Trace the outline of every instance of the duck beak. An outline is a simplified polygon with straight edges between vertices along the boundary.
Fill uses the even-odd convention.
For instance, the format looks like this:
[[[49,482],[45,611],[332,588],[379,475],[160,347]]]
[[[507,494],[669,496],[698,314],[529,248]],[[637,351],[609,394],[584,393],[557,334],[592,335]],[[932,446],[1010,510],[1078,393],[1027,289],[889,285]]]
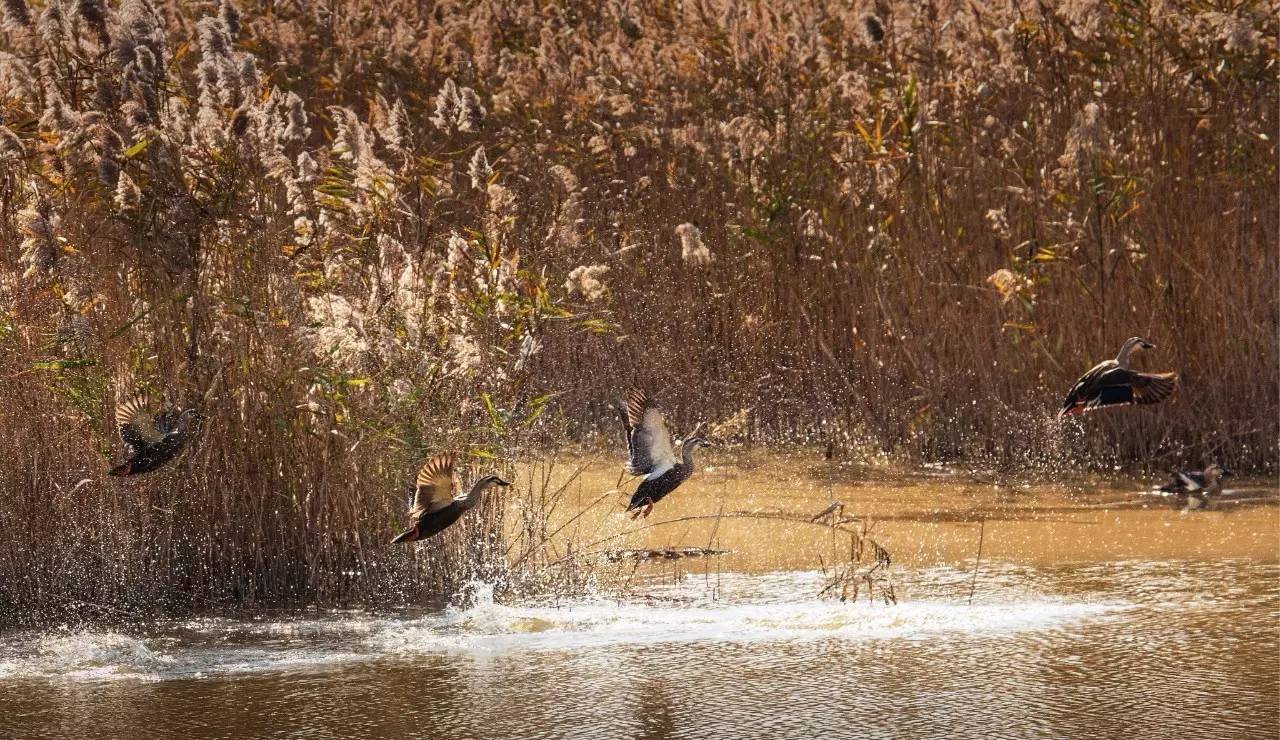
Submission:
[[[495,477],[495,480],[493,481],[494,485],[502,486],[503,487],[507,487],[512,484],[507,480]]]

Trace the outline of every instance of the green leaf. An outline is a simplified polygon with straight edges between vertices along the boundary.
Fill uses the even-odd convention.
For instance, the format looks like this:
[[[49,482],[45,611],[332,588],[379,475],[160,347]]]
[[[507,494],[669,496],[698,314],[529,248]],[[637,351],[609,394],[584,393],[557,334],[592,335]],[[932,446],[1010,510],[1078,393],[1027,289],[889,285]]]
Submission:
[[[131,159],[146,150],[149,145],[149,139],[142,139],[124,151],[124,159]]]
[[[96,360],[88,359],[61,359],[59,360],[37,362],[33,363],[32,367],[37,370],[58,371],[77,368],[94,366],[98,364]]]
[[[481,394],[482,399],[489,414],[493,428],[500,433],[505,430],[505,425],[490,395],[486,392]]]
[[[547,394],[535,398],[530,401],[531,411],[526,417],[522,423],[527,426],[531,424],[539,418],[546,410],[550,401],[557,394]]]

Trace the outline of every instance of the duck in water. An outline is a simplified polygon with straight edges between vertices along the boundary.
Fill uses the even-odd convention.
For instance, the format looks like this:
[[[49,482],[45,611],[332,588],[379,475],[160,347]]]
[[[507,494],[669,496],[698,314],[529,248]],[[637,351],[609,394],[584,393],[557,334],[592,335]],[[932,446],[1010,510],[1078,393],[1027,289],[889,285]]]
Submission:
[[[488,475],[478,479],[464,497],[454,498],[454,471],[457,457],[452,453],[442,453],[428,460],[421,468],[409,500],[410,527],[393,539],[391,543],[412,542],[429,538],[443,531],[460,519],[464,513],[479,503],[483,492],[492,486],[509,487],[509,482],[495,475]]]
[[[647,517],[652,511],[654,504],[672,492],[694,473],[694,452],[700,446],[712,446],[711,442],[699,436],[691,436],[683,441],[681,456],[677,459],[663,413],[657,403],[641,389],[632,389],[616,405],[623,423],[630,457],[626,470],[632,475],[644,475],[644,479],[631,498],[626,511],[632,512],[632,519],[642,516]]]
[[[1208,506],[1211,502],[1211,497],[1221,494],[1223,479],[1232,475],[1232,471],[1216,463],[1201,471],[1184,472],[1174,471],[1172,481],[1159,488],[1162,492],[1174,494],[1187,509],[1196,509]]]
[[[155,414],[149,413],[147,398],[140,396],[117,406],[116,419],[119,434],[127,449],[127,459],[109,472],[113,476],[131,476],[150,472],[173,460],[183,449],[190,435],[190,421],[204,417],[193,409],[182,409],[170,408]]]
[[[1125,342],[1116,358],[1099,363],[1081,377],[1068,394],[1058,414],[1058,418],[1080,414],[1109,406],[1137,404],[1153,404],[1167,399],[1178,386],[1178,377],[1176,372],[1156,373],[1142,373],[1131,368],[1130,362],[1133,352],[1141,350],[1154,349],[1155,345],[1139,337],[1132,337]]]

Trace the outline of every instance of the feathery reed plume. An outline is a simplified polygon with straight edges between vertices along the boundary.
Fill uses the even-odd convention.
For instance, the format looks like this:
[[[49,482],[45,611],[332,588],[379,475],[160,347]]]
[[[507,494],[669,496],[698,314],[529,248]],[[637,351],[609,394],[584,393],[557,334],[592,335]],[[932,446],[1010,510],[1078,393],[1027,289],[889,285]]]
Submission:
[[[840,440],[904,460],[954,458],[1045,470],[1155,459],[1174,450],[1211,447],[1245,467],[1274,471],[1280,422],[1280,362],[1255,348],[1274,346],[1276,219],[1263,217],[1275,200],[1274,16],[1249,5],[1131,15],[1099,2],[1036,8],[990,4],[940,20],[934,5],[884,0],[839,13],[812,3],[683,3],[634,3],[590,13],[563,3],[329,3],[314,13],[299,4],[130,0],[4,0],[0,82],[0,231],[19,243],[0,270],[0,405],[37,412],[0,415],[0,566],[0,620],[58,619],[93,598],[147,613],[240,601],[404,602],[447,594],[469,573],[499,574],[532,589],[537,581],[492,552],[509,533],[495,504],[420,557],[377,547],[399,507],[386,495],[389,471],[410,471],[425,449],[459,445],[501,458],[595,434],[594,402],[616,390],[619,356],[698,343],[722,353],[665,352],[654,383],[718,373],[757,382],[713,384],[700,409],[714,419],[751,407],[749,433],[762,443]],[[183,464],[184,491],[168,514],[133,506],[152,497],[67,496],[110,427],[111,370],[127,370],[141,385],[208,385],[216,358],[226,364],[224,391],[207,405],[209,432]],[[1198,379],[1198,403],[1113,420],[1066,439],[1040,416],[1077,360],[1137,330],[1132,321],[1177,328],[1168,344]],[[1148,69],[1151,38],[1163,43],[1157,88],[1141,74],[1097,75],[1098,50],[1118,69]],[[560,413],[542,415],[530,400],[559,394]],[[679,255],[670,251],[672,213],[678,213]],[[714,223],[714,255],[696,226]],[[1213,408],[1219,424],[1203,425],[1195,408]]]
[[[121,210],[133,210],[140,206],[142,199],[142,192],[138,185],[127,173],[121,172],[118,177],[114,198],[115,205]]]
[[[462,87],[459,92],[459,107],[457,115],[457,126],[460,131],[469,132],[474,132],[479,130],[486,116],[487,112],[475,90],[468,87]]]
[[[68,27],[68,20],[63,11],[62,0],[49,0],[40,15],[37,25],[37,29],[44,41],[54,47],[60,47],[64,40],[69,37]]]
[[[457,86],[452,79],[446,79],[436,97],[435,113],[429,119],[435,127],[442,129],[450,129],[456,125],[461,104]]]
[[[408,115],[401,100],[397,98],[394,104],[389,104],[380,94],[374,101],[373,112],[375,117],[374,127],[380,138],[394,151],[406,156],[410,143],[410,136]]]
[[[1032,284],[1026,277],[1020,276],[1006,268],[1001,268],[987,277],[986,282],[992,285],[1001,296],[1003,302],[1007,302],[1016,296],[1028,294]]]
[[[369,213],[372,206],[372,199],[386,199],[393,195],[396,187],[395,180],[386,164],[375,155],[370,136],[366,128],[350,108],[335,106],[328,109],[335,122],[336,131],[331,150],[338,159],[348,164],[352,173],[354,185],[358,192],[358,197],[349,201],[349,205],[362,213]]]
[[[218,12],[218,17],[230,38],[234,38],[239,35],[241,18],[238,10],[230,0],[221,0]]]
[[[1102,119],[1101,108],[1097,102],[1090,102],[1076,115],[1074,122],[1067,135],[1063,153],[1057,160],[1061,172],[1068,177],[1073,176],[1087,164],[1091,157],[1103,151],[1107,144],[1107,130]]]
[[[76,10],[81,19],[94,31],[103,47],[107,47],[110,42],[110,38],[107,27],[107,11],[104,0],[76,0]]]
[[[304,337],[317,359],[329,361],[336,367],[351,373],[359,373],[365,366],[365,361],[370,345],[363,328],[365,315],[343,296],[330,293],[308,299],[307,304],[311,325],[304,330]]]
[[[10,30],[16,30],[20,28],[28,28],[32,26],[32,19],[29,8],[25,0],[4,0],[0,7],[4,14],[4,22],[3,27]]]
[[[32,99],[37,88],[29,66],[26,62],[11,53],[0,51],[0,91],[4,92],[17,99]]]
[[[565,165],[555,165],[550,168],[550,173],[557,183],[560,191],[563,195],[556,211],[556,217],[547,234],[547,241],[557,245],[563,249],[571,250],[581,245],[581,224],[583,219],[584,203],[577,176]]]
[[[608,295],[608,286],[603,282],[602,277],[611,270],[608,265],[581,265],[571,270],[565,282],[565,290],[572,294],[577,293],[592,302],[599,302]]]
[[[987,221],[993,233],[1003,239],[1007,240],[1011,238],[1011,231],[1009,226],[1005,207],[988,209],[985,215]]]
[[[61,253],[55,233],[57,218],[47,205],[29,207],[18,213],[19,227],[24,238],[20,247],[20,261],[25,267],[23,277],[46,276],[53,272]]]
[[[21,141],[13,131],[6,126],[0,125],[0,160],[7,160],[11,162],[16,162],[21,160],[26,156],[25,148]]]
[[[469,174],[472,187],[476,189],[485,189],[488,185],[488,181],[492,174],[492,170],[487,159],[484,147],[478,146],[469,163]]]
[[[714,256],[702,240],[701,230],[692,223],[683,223],[676,227],[675,232],[681,243],[681,256],[684,261],[694,265],[707,265],[713,261]]]

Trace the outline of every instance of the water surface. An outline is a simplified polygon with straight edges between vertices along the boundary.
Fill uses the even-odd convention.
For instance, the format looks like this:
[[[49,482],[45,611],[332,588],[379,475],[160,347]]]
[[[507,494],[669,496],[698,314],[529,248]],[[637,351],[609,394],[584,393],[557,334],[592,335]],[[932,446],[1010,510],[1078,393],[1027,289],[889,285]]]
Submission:
[[[199,618],[110,631],[11,632],[0,637],[0,737],[163,736],[214,737],[808,737],[812,736],[1275,737],[1280,720],[1280,574],[1276,507],[1265,504],[1183,513],[1160,500],[1131,495],[1132,481],[1088,491],[1035,490],[1016,493],[956,480],[836,483],[813,476],[788,492],[798,512],[838,498],[882,517],[873,534],[896,552],[892,578],[899,601],[819,599],[831,544],[817,527],[753,521],[674,521],[725,509],[725,482],[713,470],[664,513],[670,525],[634,524],[605,509],[591,525],[594,535],[620,533],[624,545],[717,544],[736,553],[721,559],[644,566],[629,587],[553,603],[501,604],[479,583],[470,601],[438,612],[402,609],[234,619]],[[755,491],[763,484],[755,473],[734,470],[735,480]],[[974,580],[977,528],[982,527],[984,559]],[[600,484],[587,481],[581,495],[597,498]]]

